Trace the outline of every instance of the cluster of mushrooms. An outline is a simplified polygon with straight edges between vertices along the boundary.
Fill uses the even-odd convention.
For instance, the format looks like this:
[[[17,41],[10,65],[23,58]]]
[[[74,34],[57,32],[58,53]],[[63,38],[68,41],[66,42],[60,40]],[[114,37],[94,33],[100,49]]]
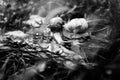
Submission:
[[[26,21],[26,23],[33,26],[37,29],[36,33],[38,36],[42,36],[39,34],[43,33],[45,36],[47,33],[47,37],[51,37],[51,42],[50,40],[48,41],[43,40],[43,41],[38,43],[40,46],[47,50],[55,53],[59,52],[60,54],[64,56],[69,57],[72,59],[80,60],[81,59],[87,58],[86,54],[84,52],[80,51],[81,46],[79,45],[84,45],[85,40],[91,35],[87,32],[88,27],[88,23],[86,19],[84,18],[75,18],[67,22],[66,22],[60,17],[55,17],[51,18],[48,24],[46,25],[44,25],[45,21],[45,19],[40,17],[37,15],[32,15],[30,19],[31,20]],[[40,26],[40,28],[37,28],[38,27]],[[45,30],[44,28],[45,26]]]
[[[80,63],[84,65],[86,65],[89,61],[86,59],[90,56],[94,56],[100,48],[104,46],[104,44],[101,44],[101,43],[106,42],[104,43],[109,43],[109,41],[105,38],[110,34],[109,27],[107,26],[97,31],[96,29],[95,34],[96,32],[98,37],[92,35],[93,28],[100,22],[106,21],[104,19],[100,19],[99,17],[92,15],[88,16],[88,18],[75,18],[65,21],[62,17],[58,16],[53,17],[48,20],[47,22],[45,18],[38,15],[30,15],[30,16],[29,20],[25,21],[24,20],[24,24],[27,24],[33,27],[28,31],[25,33],[22,31],[11,31],[4,34],[7,36],[11,36],[15,39],[18,39],[15,41],[19,41],[19,42],[24,39],[28,44],[34,45],[34,47],[38,47],[38,46],[43,49],[47,50],[51,52],[58,53],[62,56],[65,56],[69,58],[69,59],[80,60],[81,60]],[[67,66],[72,63],[68,61],[68,65],[66,62],[66,66]],[[36,40],[35,44],[34,41],[34,40]],[[98,42],[102,42],[99,44],[98,43]],[[31,39],[31,35],[32,33],[32,37]],[[92,29],[91,27],[92,24]],[[19,39],[21,40],[18,40]],[[92,50],[93,49],[95,50]]]

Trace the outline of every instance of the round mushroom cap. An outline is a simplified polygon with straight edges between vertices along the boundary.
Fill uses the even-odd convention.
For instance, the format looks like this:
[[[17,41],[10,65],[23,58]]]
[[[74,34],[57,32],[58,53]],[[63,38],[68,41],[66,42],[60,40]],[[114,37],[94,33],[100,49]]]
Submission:
[[[84,18],[76,18],[74,19],[73,19],[64,25],[62,26],[66,29],[64,30],[73,31],[75,30],[76,31],[84,30],[88,28],[88,24],[86,19]]]
[[[50,24],[53,25],[62,24],[63,23],[63,19],[60,17],[55,17],[50,20]]]

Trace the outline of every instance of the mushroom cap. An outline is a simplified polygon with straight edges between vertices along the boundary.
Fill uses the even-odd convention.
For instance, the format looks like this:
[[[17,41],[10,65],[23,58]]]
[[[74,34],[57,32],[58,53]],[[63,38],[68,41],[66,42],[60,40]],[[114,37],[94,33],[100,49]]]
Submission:
[[[17,30],[19,31],[10,31],[6,33],[5,32],[5,36],[13,36],[15,38],[24,38],[28,36],[29,35],[24,33],[24,32]]]
[[[33,26],[34,27],[40,27],[40,24],[41,26],[44,22],[44,18],[39,16],[40,15],[31,15],[29,20],[25,21],[25,23]]]
[[[60,17],[55,17],[51,19],[50,22],[51,25],[57,25],[58,23],[61,24],[63,23],[63,19]]]
[[[72,31],[77,30],[75,31],[86,30],[88,28],[88,24],[86,19],[84,18],[77,18],[73,19],[64,25],[62,26],[66,29],[64,30]]]

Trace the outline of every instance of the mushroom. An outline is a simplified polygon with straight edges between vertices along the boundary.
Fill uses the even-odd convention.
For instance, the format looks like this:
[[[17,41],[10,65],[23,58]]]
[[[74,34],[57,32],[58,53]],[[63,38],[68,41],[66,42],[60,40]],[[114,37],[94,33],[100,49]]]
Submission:
[[[63,21],[61,17],[55,17],[50,20],[50,25],[55,25],[64,23],[63,22]]]
[[[68,31],[73,33],[84,32],[88,27],[88,23],[86,19],[84,18],[77,18],[73,19],[64,25],[63,24],[64,29]]]
[[[58,44],[60,44],[64,42],[62,39],[61,34],[62,25],[63,21],[62,18],[58,17],[55,17],[50,20],[50,24],[49,28],[50,28],[53,34],[54,39],[56,40]]]
[[[41,26],[44,22],[44,18],[43,18],[38,15],[31,15],[29,19],[30,20],[28,20],[23,23],[30,25],[32,25],[34,27],[40,27],[40,24]]]
[[[23,32],[19,30],[15,31],[10,31],[6,33],[5,32],[5,36],[11,36],[15,38],[19,38],[23,39],[27,37],[29,35],[27,34],[26,34]]]

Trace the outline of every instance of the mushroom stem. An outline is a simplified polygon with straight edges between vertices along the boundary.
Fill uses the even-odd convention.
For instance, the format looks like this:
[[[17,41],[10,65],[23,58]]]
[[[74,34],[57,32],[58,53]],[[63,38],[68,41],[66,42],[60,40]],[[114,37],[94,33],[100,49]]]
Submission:
[[[53,35],[56,41],[60,44],[64,41],[62,39],[60,33],[54,33]]]

